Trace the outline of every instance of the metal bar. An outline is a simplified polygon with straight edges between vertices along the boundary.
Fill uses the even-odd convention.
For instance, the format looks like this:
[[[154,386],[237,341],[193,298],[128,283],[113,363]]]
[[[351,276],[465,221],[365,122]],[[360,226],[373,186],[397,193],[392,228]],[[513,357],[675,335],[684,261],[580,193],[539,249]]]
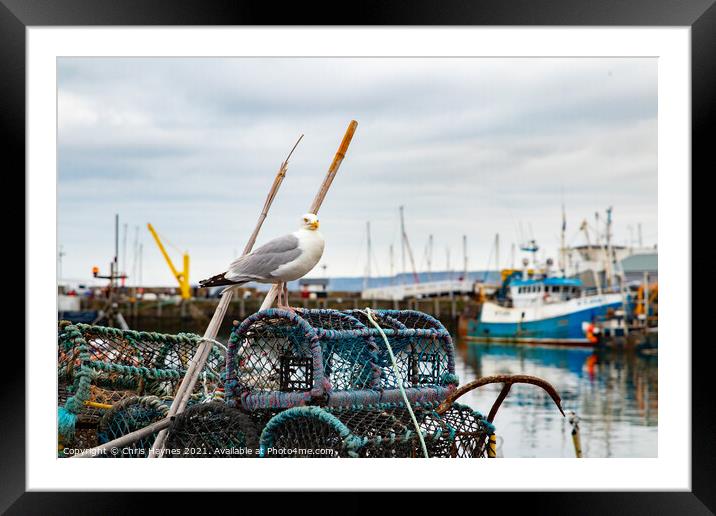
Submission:
[[[459,397],[475,389],[489,384],[498,383],[510,384],[519,383],[524,383],[534,385],[539,387],[546,391],[557,406],[563,416],[565,415],[561,405],[561,398],[553,386],[548,382],[540,378],[528,375],[494,375],[480,378],[464,385],[458,388],[449,395],[439,406],[436,411],[439,415],[446,412]]]

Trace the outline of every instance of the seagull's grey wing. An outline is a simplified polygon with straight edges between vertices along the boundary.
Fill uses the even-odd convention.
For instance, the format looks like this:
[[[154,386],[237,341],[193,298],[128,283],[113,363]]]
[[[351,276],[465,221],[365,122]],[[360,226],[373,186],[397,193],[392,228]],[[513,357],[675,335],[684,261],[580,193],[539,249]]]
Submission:
[[[301,253],[298,239],[293,233],[272,240],[248,254],[237,259],[231,263],[225,276],[232,281],[245,281],[271,279],[271,274],[282,265],[294,261]]]

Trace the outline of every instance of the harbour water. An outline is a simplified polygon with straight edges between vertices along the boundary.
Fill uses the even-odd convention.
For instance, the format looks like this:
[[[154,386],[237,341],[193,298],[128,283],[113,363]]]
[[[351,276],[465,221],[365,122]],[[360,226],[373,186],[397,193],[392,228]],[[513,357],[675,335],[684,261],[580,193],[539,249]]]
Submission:
[[[657,358],[626,351],[607,350],[595,352],[588,348],[542,347],[522,344],[485,344],[456,339],[456,368],[462,383],[478,377],[496,374],[527,374],[540,377],[550,382],[560,394],[565,414],[573,411],[578,415],[583,456],[591,458],[604,457],[657,457],[658,389]],[[511,457],[575,457],[568,418],[563,418],[547,394],[541,388],[522,384],[514,385],[495,418],[498,439],[498,456]],[[473,391],[462,397],[461,401],[486,414],[501,390],[502,384],[493,384]]]

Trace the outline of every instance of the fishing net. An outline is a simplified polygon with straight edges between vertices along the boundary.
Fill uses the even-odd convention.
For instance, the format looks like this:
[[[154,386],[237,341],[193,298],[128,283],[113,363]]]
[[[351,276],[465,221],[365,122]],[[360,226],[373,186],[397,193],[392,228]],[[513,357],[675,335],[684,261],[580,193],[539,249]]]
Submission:
[[[147,426],[166,417],[171,400],[163,400],[155,396],[132,396],[116,403],[106,411],[100,420],[97,433],[99,444],[106,443]],[[146,457],[156,437],[156,432],[122,447],[114,448],[106,452],[106,456],[114,458],[127,458]]]
[[[220,402],[197,403],[176,417],[170,428],[165,447],[165,457],[232,457],[241,458],[258,456],[258,430],[254,421],[247,415],[237,409],[229,407]]]
[[[367,319],[367,315],[359,311],[315,310],[299,310],[292,312],[276,309],[269,309],[250,316],[232,332],[229,342],[225,385],[228,404],[251,411],[275,408],[287,408],[308,403],[320,405],[347,406],[399,401],[399,387],[407,388],[410,401],[434,401],[443,399],[447,392],[458,383],[454,372],[454,355],[450,335],[438,321],[420,312],[387,310],[373,312],[382,330],[389,338],[399,374],[395,373],[389,353],[380,333]]]
[[[490,423],[478,412],[473,410],[468,406],[453,402],[449,409],[440,416],[446,425],[455,431],[453,435],[448,457],[473,458],[485,457],[487,453],[489,435],[494,433],[494,426]]]
[[[59,325],[58,348],[58,423],[60,440],[67,445],[72,441],[76,424],[98,423],[104,412],[118,402],[133,396],[152,395],[162,397],[171,397],[178,386],[200,342],[200,336],[189,334],[168,335],[150,332],[140,332],[61,321]],[[220,385],[220,376],[226,360],[220,350],[212,348],[207,364],[193,394],[194,399],[203,397]]]
[[[344,408],[326,409],[318,407],[298,407],[286,410],[268,422],[261,435],[260,445],[264,457],[387,457],[398,458],[423,457],[422,446],[409,413],[404,406],[377,407],[355,409]],[[443,415],[438,414],[432,406],[415,406],[414,411],[429,457],[485,457],[489,436],[495,429],[481,414],[463,406],[453,406]]]

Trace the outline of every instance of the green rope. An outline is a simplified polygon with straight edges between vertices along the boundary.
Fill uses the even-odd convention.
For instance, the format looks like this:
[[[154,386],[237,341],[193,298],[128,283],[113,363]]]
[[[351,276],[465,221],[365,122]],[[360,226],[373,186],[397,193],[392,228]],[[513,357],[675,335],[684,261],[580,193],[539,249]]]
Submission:
[[[365,312],[367,317],[374,327],[378,330],[384,341],[389,354],[394,372],[398,381],[398,385],[406,406],[416,430],[422,449],[425,458],[429,458],[425,441],[416,418],[409,401],[403,385],[403,381],[391,346],[388,339],[382,329],[372,316],[372,312],[370,308],[366,308]]]

